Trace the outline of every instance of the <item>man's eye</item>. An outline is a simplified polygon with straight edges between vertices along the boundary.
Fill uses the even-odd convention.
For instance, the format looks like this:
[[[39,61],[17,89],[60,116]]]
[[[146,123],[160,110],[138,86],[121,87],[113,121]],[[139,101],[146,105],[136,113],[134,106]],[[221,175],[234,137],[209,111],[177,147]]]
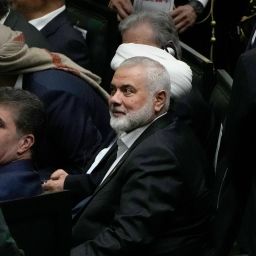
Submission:
[[[113,96],[116,92],[116,88],[112,87],[110,90],[110,95],[112,95]]]
[[[125,96],[126,94],[126,96],[131,94],[134,93],[134,89],[130,87],[124,87],[126,88],[122,88],[124,89],[122,90],[124,94]]]

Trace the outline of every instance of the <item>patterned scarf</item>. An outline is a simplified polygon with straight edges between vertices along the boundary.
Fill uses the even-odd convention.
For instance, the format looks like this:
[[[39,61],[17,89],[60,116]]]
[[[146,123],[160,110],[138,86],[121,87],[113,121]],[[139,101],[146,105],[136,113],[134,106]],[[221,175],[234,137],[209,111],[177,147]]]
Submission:
[[[70,59],[63,54],[50,52],[47,50],[34,47],[29,48],[25,43],[24,36],[22,32],[17,31],[13,31],[9,28],[5,26],[0,24],[0,74],[5,75],[16,75],[28,73],[50,69],[57,69],[72,73],[80,77],[102,94],[104,98],[108,99],[109,95],[99,84],[101,81],[100,77],[85,69],[75,63]]]

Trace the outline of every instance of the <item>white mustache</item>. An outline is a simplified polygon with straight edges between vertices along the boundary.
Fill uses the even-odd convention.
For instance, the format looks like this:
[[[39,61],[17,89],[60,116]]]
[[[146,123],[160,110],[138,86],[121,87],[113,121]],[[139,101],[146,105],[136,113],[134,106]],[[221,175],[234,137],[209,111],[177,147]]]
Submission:
[[[110,105],[110,111],[113,112],[121,112],[126,114],[127,113],[126,109],[120,108],[121,107],[116,107],[112,105],[111,107]]]

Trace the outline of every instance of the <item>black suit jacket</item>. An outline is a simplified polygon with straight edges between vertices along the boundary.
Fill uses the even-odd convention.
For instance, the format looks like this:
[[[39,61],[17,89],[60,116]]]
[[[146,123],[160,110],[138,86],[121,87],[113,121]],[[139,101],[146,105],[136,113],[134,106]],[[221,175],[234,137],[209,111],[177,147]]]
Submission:
[[[50,50],[54,52],[59,52],[64,54],[83,67],[87,68],[89,63],[88,47],[85,40],[80,32],[73,28],[73,26],[69,20],[68,21],[68,16],[66,11],[64,11],[58,15],[47,24],[41,31],[41,32],[47,39],[50,46]]]
[[[6,222],[1,209],[0,210],[0,253],[1,255],[10,256],[24,256],[24,253],[20,250],[19,249],[16,243],[12,237],[10,233],[9,229]]]
[[[19,13],[13,10],[11,10],[7,18],[3,24],[9,27],[13,30],[15,30],[23,32],[25,39],[26,44],[30,47],[36,47],[50,49],[49,45],[45,37],[33,26],[27,22],[23,16]]]
[[[235,72],[233,83],[229,109],[227,116],[226,125],[223,135],[222,144],[223,155],[219,157],[219,163],[217,167],[217,177],[220,181],[220,185],[217,216],[215,222],[216,234],[216,255],[220,256],[228,254],[238,233],[248,198],[254,203],[249,206],[253,208],[248,211],[250,216],[247,217],[250,226],[247,234],[251,239],[249,242],[254,244],[251,248],[255,247],[252,255],[256,254],[256,233],[255,210],[255,201],[256,194],[255,187],[256,183],[255,168],[255,152],[254,148],[256,144],[256,121],[255,117],[256,109],[256,86],[255,88],[256,74],[255,70],[256,62],[256,49],[253,49],[240,56]]]
[[[39,151],[37,155],[37,161],[40,168],[45,168],[51,166],[54,168],[63,168],[70,172],[76,173],[80,171],[104,142],[112,131],[109,124],[109,118],[108,105],[98,92],[91,87],[86,81],[71,73],[64,71],[52,69],[36,72],[24,75],[23,80],[23,88],[37,95],[43,102],[45,106],[47,114],[47,125],[45,131],[45,137],[40,144]]]
[[[107,255],[196,255],[201,255],[203,249],[206,245],[210,213],[208,188],[206,188],[204,174],[206,166],[204,156],[199,145],[188,127],[174,120],[169,126],[168,116],[164,116],[154,122],[136,141],[123,157],[113,171],[95,191],[88,201],[81,214],[76,217],[73,229],[73,244],[74,248],[71,253],[72,256],[83,255],[96,255],[100,256]]]

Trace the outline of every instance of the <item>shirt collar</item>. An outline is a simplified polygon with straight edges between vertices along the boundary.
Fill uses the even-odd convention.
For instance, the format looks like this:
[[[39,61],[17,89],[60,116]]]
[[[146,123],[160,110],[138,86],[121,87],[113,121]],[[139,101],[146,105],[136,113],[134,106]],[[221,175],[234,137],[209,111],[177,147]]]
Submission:
[[[42,17],[30,20],[29,23],[31,24],[39,30],[43,29],[49,22],[62,12],[66,9],[66,7],[64,4],[63,6],[43,16]]]
[[[120,135],[117,141],[118,146],[123,145],[121,146],[125,146],[128,150],[132,145],[145,130],[154,122],[159,118],[166,114],[167,113],[164,113],[154,119],[153,121],[146,125],[138,128],[128,133],[125,133],[125,132]]]
[[[0,24],[4,24],[4,23],[6,20],[10,12],[10,10],[9,10],[6,15],[3,16],[0,20]]]
[[[14,88],[18,89],[22,89],[23,81],[23,76],[21,73],[18,77],[14,86]]]

